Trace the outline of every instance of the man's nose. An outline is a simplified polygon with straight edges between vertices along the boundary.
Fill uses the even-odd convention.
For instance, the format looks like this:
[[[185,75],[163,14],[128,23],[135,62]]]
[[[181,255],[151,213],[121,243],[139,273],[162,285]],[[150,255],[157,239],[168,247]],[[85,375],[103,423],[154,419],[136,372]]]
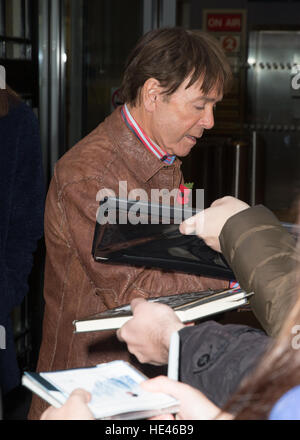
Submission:
[[[214,115],[213,108],[211,107],[209,107],[205,109],[205,112],[202,118],[200,118],[198,123],[204,128],[206,129],[210,129],[213,128],[214,124]]]

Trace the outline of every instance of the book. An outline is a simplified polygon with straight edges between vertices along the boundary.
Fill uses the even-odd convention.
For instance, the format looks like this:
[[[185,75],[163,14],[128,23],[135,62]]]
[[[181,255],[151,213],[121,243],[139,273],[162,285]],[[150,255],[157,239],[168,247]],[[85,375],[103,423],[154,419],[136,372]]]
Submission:
[[[174,310],[176,314],[183,323],[192,322],[199,319],[222,312],[234,309],[247,304],[248,298],[254,293],[247,293],[239,287],[238,288],[219,290],[210,290],[198,292],[178,294],[147,299],[151,302],[157,302],[168,305]],[[89,317],[73,321],[74,329],[74,333],[110,330],[115,330],[119,328],[129,320],[132,316],[130,305],[126,304]]]
[[[158,268],[168,271],[175,271],[229,280],[237,279],[221,253],[215,251],[206,245],[204,241],[195,235],[184,235],[180,233],[179,226],[181,221],[199,212],[188,207],[177,207],[134,200],[129,200],[111,197],[101,201],[99,208],[95,225],[92,249],[93,259],[101,264],[119,264],[150,268]],[[138,214],[133,221],[131,213]]]
[[[35,373],[31,372],[25,372],[22,378],[22,384],[50,404],[57,408],[64,404],[73,390],[80,388],[84,389],[91,393],[91,400],[88,405],[91,411],[96,419],[113,420],[127,420],[142,419],[150,417],[163,413],[174,413],[178,412],[179,405],[177,400],[170,396],[164,393],[152,393],[143,389],[140,385],[147,378],[134,367],[125,361],[118,360],[91,367],[63,370],[59,371]]]

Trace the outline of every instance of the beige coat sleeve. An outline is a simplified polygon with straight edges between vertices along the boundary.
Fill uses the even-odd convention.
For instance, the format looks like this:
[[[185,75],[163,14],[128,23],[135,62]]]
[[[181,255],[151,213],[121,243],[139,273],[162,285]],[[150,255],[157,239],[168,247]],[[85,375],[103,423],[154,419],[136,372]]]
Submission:
[[[260,205],[246,210],[230,218],[224,226],[220,236],[221,249],[227,261],[232,268],[242,288],[249,292],[253,290],[255,294],[251,301],[251,305],[254,313],[265,330],[269,335],[274,336],[279,332],[290,308],[293,304],[298,291],[297,274],[299,259],[296,250],[296,240],[281,224],[271,211]]]

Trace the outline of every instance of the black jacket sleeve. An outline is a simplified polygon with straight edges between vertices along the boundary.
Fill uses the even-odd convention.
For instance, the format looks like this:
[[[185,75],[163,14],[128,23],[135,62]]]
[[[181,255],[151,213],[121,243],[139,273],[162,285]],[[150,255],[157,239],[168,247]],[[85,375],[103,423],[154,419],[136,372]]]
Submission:
[[[260,330],[246,326],[233,324],[223,325],[213,321],[207,321],[195,326],[188,326],[180,330],[180,380],[200,390],[219,407],[223,406],[237,389],[242,380],[258,363],[268,344],[272,340]]]
[[[21,303],[28,289],[28,277],[32,268],[33,256],[38,240],[43,236],[43,217],[45,192],[42,165],[41,149],[38,122],[31,109],[22,103],[18,108],[12,111],[12,116],[7,117],[9,125],[7,129],[12,139],[8,144],[14,154],[13,159],[7,161],[7,187],[0,188],[5,192],[1,200],[5,200],[5,212],[2,212],[1,223],[1,231],[5,231],[1,234],[0,251],[0,277],[1,297],[0,324],[5,324],[12,310]]]

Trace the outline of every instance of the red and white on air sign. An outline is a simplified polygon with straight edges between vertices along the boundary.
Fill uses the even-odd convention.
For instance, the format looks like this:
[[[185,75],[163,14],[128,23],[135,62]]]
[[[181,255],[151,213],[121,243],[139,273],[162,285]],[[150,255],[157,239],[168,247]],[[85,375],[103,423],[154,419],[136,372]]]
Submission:
[[[220,37],[220,42],[222,47],[225,52],[228,52],[235,53],[240,51],[240,36],[238,35],[225,35]]]
[[[207,14],[207,31],[222,32],[241,32],[242,28],[242,14],[219,14]]]

